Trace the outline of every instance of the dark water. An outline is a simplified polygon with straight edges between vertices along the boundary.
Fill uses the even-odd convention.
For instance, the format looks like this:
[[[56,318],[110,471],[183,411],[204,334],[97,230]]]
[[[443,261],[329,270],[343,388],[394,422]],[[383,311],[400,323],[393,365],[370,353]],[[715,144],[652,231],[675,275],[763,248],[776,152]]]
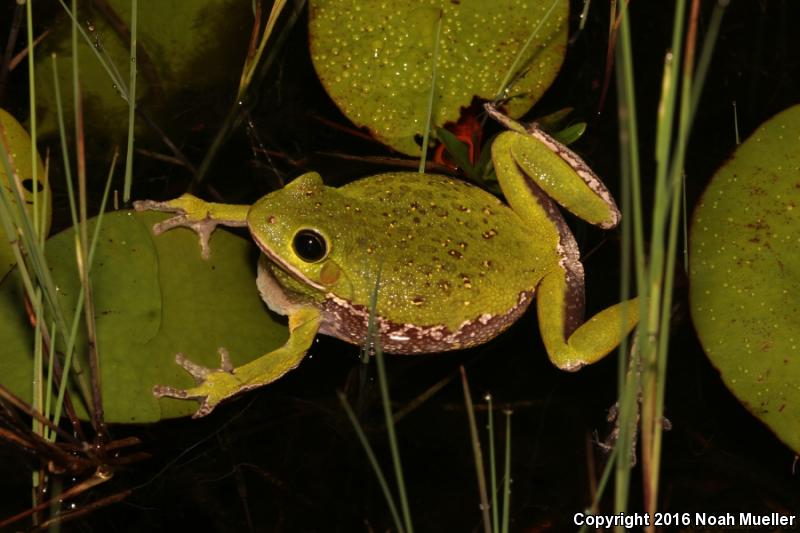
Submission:
[[[110,428],[114,438],[137,435],[153,458],[118,470],[113,480],[75,501],[78,507],[121,490],[134,489],[124,501],[96,511],[65,527],[77,531],[244,531],[385,531],[393,527],[383,496],[335,392],[344,391],[357,410],[391,482],[392,477],[374,365],[362,366],[356,348],[328,338],[319,338],[301,367],[277,383],[219,407],[210,417],[197,421],[181,420],[146,426]],[[412,513],[417,531],[480,531],[479,499],[458,367],[465,365],[475,401],[491,392],[496,406],[513,408],[511,517],[514,531],[570,530],[572,515],[590,504],[590,478],[598,476],[606,458],[593,441],[605,437],[611,429],[605,414],[616,398],[616,362],[613,357],[573,375],[557,371],[546,359],[532,312],[498,339],[477,349],[445,355],[387,358],[387,366],[395,408],[400,409],[437,382],[450,378],[449,384],[396,425]],[[672,430],[664,434],[660,508],[669,512],[795,512],[800,495],[793,471],[793,454],[733,398],[703,354],[688,318],[685,276],[677,274],[666,404]],[[260,99],[253,102],[252,121],[257,138],[240,128],[225,145],[210,175],[213,188],[231,202],[251,201],[306,169],[320,170],[332,184],[375,172],[375,168],[318,155],[319,151],[385,155],[378,146],[351,138],[320,123],[315,116],[346,125],[315,80],[306,49],[305,20],[301,19],[265,80]],[[800,52],[793,26],[800,11],[793,1],[733,2],[725,16],[693,132],[686,162],[688,202],[691,207],[715,169],[734,147],[733,105],[736,101],[741,139],[773,114],[797,102],[800,95]],[[542,114],[570,105],[590,127],[575,147],[618,194],[616,107],[613,82],[603,112],[597,113],[604,76],[608,19],[602,2],[593,2],[586,28],[570,49],[562,73],[533,113]],[[664,51],[671,39],[672,2],[633,2],[632,11],[644,176],[652,176],[651,158]],[[618,234],[608,235],[570,219],[582,251],[595,250],[585,261],[589,312],[599,310],[617,299]],[[23,455],[6,445],[1,453],[2,517],[19,511],[29,505],[29,477]],[[189,174],[145,159],[138,165],[136,194],[142,197],[174,196],[186,187]],[[24,64],[11,75],[3,106],[25,109],[26,92]],[[208,142],[207,132],[186,134],[185,150],[198,161]],[[634,468],[631,509],[641,508],[640,468]],[[5,40],[12,8],[0,9],[0,39]],[[274,153],[271,159],[253,153],[252,147],[260,143]],[[711,3],[703,3],[700,28],[706,28]],[[502,413],[496,412],[498,445],[502,434]],[[216,99],[207,105],[223,111],[225,107]],[[56,188],[56,203],[63,199],[64,190]],[[481,429],[487,412],[478,410]],[[573,32],[579,7],[573,6]]]

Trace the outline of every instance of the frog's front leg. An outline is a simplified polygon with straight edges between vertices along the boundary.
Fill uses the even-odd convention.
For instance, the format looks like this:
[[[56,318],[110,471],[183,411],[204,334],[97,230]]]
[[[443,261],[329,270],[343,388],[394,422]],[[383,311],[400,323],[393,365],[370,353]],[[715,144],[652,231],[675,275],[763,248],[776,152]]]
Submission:
[[[537,311],[540,333],[551,362],[563,370],[574,371],[585,365],[594,363],[615,349],[638,322],[639,314],[638,299],[634,298],[614,305],[599,312],[583,323],[583,270],[579,262],[566,268],[557,267],[541,280],[537,288]]]
[[[200,240],[201,254],[204,259],[208,259],[210,252],[209,241],[210,237],[217,225],[222,225],[234,227],[244,227],[250,206],[206,202],[190,194],[185,194],[173,200],[162,202],[147,200],[134,202],[134,208],[138,211],[152,210],[173,213],[177,215],[154,225],[153,230],[156,235],[176,227],[188,227],[197,233]]]
[[[187,389],[180,389],[170,386],[158,385],[154,387],[153,392],[156,397],[170,397],[182,399],[200,399],[200,406],[193,416],[193,419],[207,415],[222,401],[242,392],[263,386],[275,381],[291,370],[297,367],[311,345],[320,325],[321,317],[319,310],[311,306],[295,308],[289,316],[290,337],[284,345],[242,366],[233,368],[225,349],[220,347],[221,365],[219,369],[210,369],[193,363],[182,354],[176,355],[176,362],[195,378],[197,386]]]

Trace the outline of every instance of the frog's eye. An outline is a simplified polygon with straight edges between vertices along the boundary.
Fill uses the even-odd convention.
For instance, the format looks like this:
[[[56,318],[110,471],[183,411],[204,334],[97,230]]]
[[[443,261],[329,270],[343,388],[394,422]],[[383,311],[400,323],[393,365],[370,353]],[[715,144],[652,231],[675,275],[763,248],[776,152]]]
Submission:
[[[319,261],[327,255],[327,244],[325,238],[316,231],[309,229],[302,229],[294,236],[293,243],[293,249],[298,256],[305,261],[311,263]]]

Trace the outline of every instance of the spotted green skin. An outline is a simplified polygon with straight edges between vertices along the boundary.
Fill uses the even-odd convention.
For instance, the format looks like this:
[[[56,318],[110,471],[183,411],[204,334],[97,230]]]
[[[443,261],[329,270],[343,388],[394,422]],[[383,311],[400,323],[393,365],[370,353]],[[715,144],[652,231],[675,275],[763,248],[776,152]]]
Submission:
[[[578,156],[534,126],[524,127],[488,106],[487,111],[512,130],[499,135],[492,146],[493,164],[508,205],[487,192],[450,177],[413,173],[388,173],[364,178],[339,188],[326,187],[318,173],[307,173],[250,206],[208,203],[188,194],[169,202],[140,202],[135,207],[173,212],[178,215],[155,226],[156,233],[178,226],[190,227],[199,233],[203,255],[209,254],[208,238],[216,225],[246,226],[262,252],[257,283],[263,299],[272,310],[289,317],[290,336],[285,346],[234,369],[223,349],[221,369],[213,370],[197,366],[180,353],[176,359],[199,383],[189,390],[158,385],[155,395],[199,399],[202,403],[195,416],[204,416],[225,398],[274,381],[299,364],[318,332],[356,344],[366,343],[373,294],[377,296],[374,319],[383,350],[392,353],[426,353],[458,349],[485,343],[511,325],[536,297],[539,328],[549,359],[560,368],[571,371],[598,360],[614,349],[639,319],[636,299],[616,304],[583,321],[583,271],[577,245],[556,204],[595,225],[608,229],[616,225],[620,215],[603,184]],[[310,231],[325,243],[323,254],[313,257],[296,244],[296,235]]]
[[[248,213],[247,224],[257,243],[273,261],[273,274],[293,293],[304,296],[323,310],[323,331],[355,343],[363,342],[370,301],[380,271],[376,314],[386,327],[396,331],[385,335],[381,342],[385,351],[399,353],[426,353],[461,348],[485,342],[507,327],[513,320],[489,320],[494,317],[519,316],[529,304],[538,281],[548,269],[557,268],[559,257],[551,243],[534,237],[516,213],[496,197],[467,183],[443,176],[411,173],[388,173],[365,178],[339,188],[326,187],[318,174],[307,174],[257,202]],[[301,229],[314,229],[328,242],[328,255],[321,261],[309,263],[297,255],[290,238]],[[445,337],[482,317],[486,324],[465,334]],[[349,328],[339,327],[348,313],[360,315],[360,320],[348,320]],[[423,334],[427,327],[441,329],[441,338]],[[335,298],[343,302],[332,307],[326,303]],[[283,275],[284,270],[294,270],[295,276]],[[396,333],[405,327],[405,334]]]

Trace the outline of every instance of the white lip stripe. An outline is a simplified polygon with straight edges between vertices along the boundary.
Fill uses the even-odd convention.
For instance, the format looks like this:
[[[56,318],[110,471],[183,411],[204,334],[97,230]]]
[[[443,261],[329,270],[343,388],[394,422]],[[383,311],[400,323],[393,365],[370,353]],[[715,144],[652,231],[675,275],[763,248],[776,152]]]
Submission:
[[[324,291],[325,287],[320,284],[315,282],[304,275],[298,270],[289,264],[282,260],[260,241],[256,235],[251,231],[253,239],[259,248],[270,260],[278,265],[289,273],[299,281],[317,289],[317,290]]]

